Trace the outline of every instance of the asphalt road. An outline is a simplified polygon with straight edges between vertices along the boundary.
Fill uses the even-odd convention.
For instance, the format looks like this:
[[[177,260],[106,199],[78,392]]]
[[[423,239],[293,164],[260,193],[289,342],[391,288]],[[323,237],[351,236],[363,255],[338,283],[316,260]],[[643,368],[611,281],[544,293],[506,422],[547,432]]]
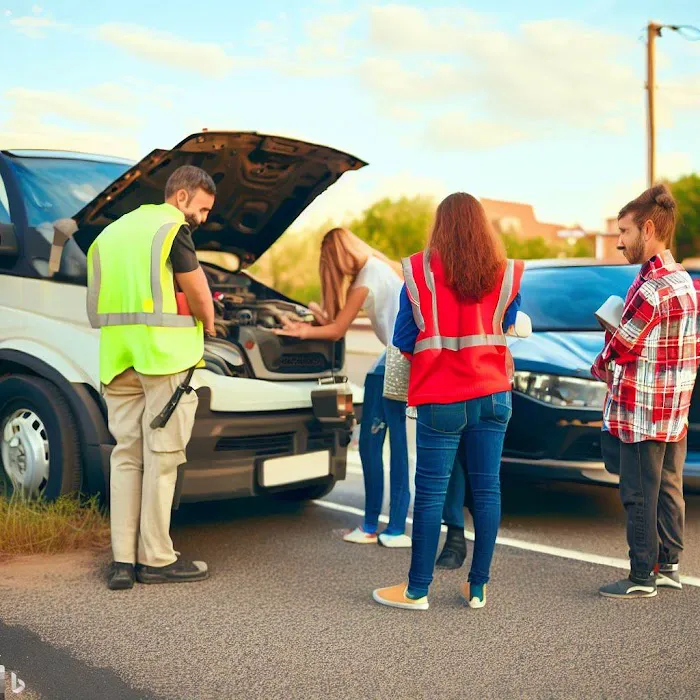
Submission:
[[[355,459],[347,479],[320,504],[293,505],[251,500],[185,505],[173,516],[173,540],[183,556],[208,560],[212,577],[203,583],[174,586],[137,586],[130,592],[109,592],[103,584],[109,553],[8,564],[0,569],[0,663],[17,672],[35,699],[184,698],[603,698],[700,697],[700,587],[686,586],[682,592],[664,590],[650,600],[620,601],[599,598],[596,588],[623,575],[612,563],[625,556],[622,510],[615,489],[567,484],[505,483],[503,543],[497,547],[486,609],[472,610],[464,606],[457,591],[467,572],[437,572],[427,612],[384,609],[371,601],[371,589],[405,580],[411,552],[343,543],[341,534],[360,520],[354,510],[362,507],[362,484]],[[699,498],[691,497],[688,504],[688,542],[683,573],[700,576]],[[354,359],[350,371],[361,374],[364,360]]]

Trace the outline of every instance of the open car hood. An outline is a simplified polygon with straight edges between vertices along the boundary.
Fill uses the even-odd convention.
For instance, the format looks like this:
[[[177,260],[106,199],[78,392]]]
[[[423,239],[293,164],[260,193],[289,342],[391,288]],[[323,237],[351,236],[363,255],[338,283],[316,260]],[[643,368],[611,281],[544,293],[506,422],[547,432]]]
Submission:
[[[193,233],[196,249],[235,253],[240,258],[242,267],[247,267],[263,254],[277,240],[308,205],[347,171],[364,167],[366,163],[348,154],[326,147],[292,139],[249,132],[205,132],[190,135],[171,150],[154,150],[115,181],[73,217],[78,225],[77,242],[85,250],[104,227],[126,213],[144,204],[161,203],[166,182],[170,174],[181,165],[195,165],[209,172],[217,186],[216,203],[207,221]]]

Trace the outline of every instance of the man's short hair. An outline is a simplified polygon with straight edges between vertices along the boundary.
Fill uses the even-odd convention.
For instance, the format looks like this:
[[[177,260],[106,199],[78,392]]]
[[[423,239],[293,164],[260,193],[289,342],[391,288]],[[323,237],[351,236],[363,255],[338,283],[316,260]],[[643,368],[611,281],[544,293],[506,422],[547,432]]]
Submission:
[[[216,196],[216,186],[210,175],[202,169],[191,165],[186,165],[178,168],[171,174],[166,183],[165,190],[165,198],[166,200],[174,196],[177,191],[182,190],[186,191],[190,200],[199,189],[212,196]]]
[[[622,208],[618,215],[618,220],[631,213],[636,226],[641,230],[646,220],[651,220],[655,225],[656,238],[670,246],[675,230],[676,225],[677,205],[667,185],[659,184],[648,189],[635,199],[631,201]]]

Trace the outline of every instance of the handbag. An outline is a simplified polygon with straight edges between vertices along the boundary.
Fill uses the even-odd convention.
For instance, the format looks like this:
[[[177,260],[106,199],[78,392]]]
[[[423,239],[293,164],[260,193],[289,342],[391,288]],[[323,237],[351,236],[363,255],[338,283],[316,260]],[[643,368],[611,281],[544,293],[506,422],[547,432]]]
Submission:
[[[389,345],[386,351],[385,372],[383,390],[383,397],[405,403],[407,403],[408,398],[408,389],[410,373],[410,363],[395,346]]]

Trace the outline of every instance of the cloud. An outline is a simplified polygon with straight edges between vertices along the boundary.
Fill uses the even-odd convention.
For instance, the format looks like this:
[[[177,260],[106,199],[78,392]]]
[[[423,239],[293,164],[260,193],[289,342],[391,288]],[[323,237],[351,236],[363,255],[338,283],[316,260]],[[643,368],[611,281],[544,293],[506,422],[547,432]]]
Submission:
[[[55,91],[32,90],[25,88],[13,88],[5,93],[5,97],[12,101],[10,122],[22,124],[26,118],[30,118],[36,115],[43,117],[58,117],[74,122],[94,125],[117,129],[128,129],[137,126],[141,121],[130,112],[121,112],[112,108],[107,109],[95,105],[92,100],[82,95]]]
[[[236,64],[235,59],[226,53],[223,47],[217,43],[196,42],[168,33],[133,24],[108,23],[97,27],[98,38],[114,45],[139,58],[200,74],[206,77],[223,77],[230,73]]]
[[[691,155],[687,152],[660,152],[657,158],[657,178],[664,179],[675,180],[694,171]]]
[[[89,97],[105,103],[129,107],[130,110],[141,103],[154,104],[164,109],[169,109],[173,107],[172,95],[162,88],[151,86],[146,84],[140,85],[136,82],[131,81],[132,85],[110,82],[102,83],[86,89],[83,93]],[[140,87],[141,91],[136,90],[135,87]]]
[[[383,113],[387,115],[393,120],[403,122],[415,122],[421,120],[422,114],[418,109],[416,109],[400,105],[387,104],[383,109]]]
[[[57,22],[48,17],[36,16],[28,16],[30,15],[10,19],[9,24],[19,33],[31,39],[41,39],[45,37],[48,30],[64,30],[69,29],[69,25]]]
[[[522,23],[516,32],[494,30],[483,17],[467,12],[452,12],[454,23],[450,26],[444,20],[445,11],[390,6],[386,8],[375,8],[370,15],[373,26],[370,35],[376,46],[386,56],[372,59],[367,63],[379,68],[368,76],[367,83],[379,92],[390,92],[411,101],[441,98],[446,100],[457,98],[479,102],[487,115],[502,117],[517,114],[520,119],[553,121],[575,127],[592,126],[619,132],[624,112],[641,99],[641,79],[634,69],[620,60],[620,51],[633,47],[633,42],[621,36],[567,20],[544,20]],[[387,49],[413,54],[447,52],[459,55],[449,63],[430,70],[405,68],[421,62],[404,59],[403,66],[385,53]]]
[[[137,139],[132,136],[139,121],[133,114],[133,105],[129,112],[121,112],[113,106],[109,109],[96,105],[94,96],[90,94],[90,90],[74,93],[32,90],[21,88],[15,88],[6,92],[4,97],[8,105],[8,119],[0,125],[3,147],[10,148],[43,148],[53,150],[71,150],[93,153],[100,153],[136,159],[143,153]]]
[[[28,120],[23,126],[19,125],[15,129],[2,128],[2,139],[4,148],[62,150],[109,155],[137,160],[144,155],[143,150],[135,138],[121,136],[117,139],[113,133],[96,131],[77,131],[32,120]]]
[[[342,34],[346,32],[356,21],[358,15],[351,13],[341,13],[339,14],[330,14],[322,15],[306,23],[305,30],[308,37],[314,40],[329,43],[334,43],[342,38]]]
[[[450,64],[429,64],[422,63],[419,67],[407,61],[391,57],[375,56],[366,59],[360,66],[358,72],[361,80],[376,96],[381,101],[398,99],[411,104],[431,101],[463,93],[465,89],[460,80],[466,79],[466,71],[462,71]]]
[[[487,147],[534,137],[552,127],[593,130],[619,135],[628,128],[631,112],[639,109],[643,102],[643,82],[637,66],[628,59],[639,51],[633,38],[592,27],[581,22],[561,19],[529,21],[508,32],[498,27],[495,15],[478,14],[464,9],[419,8],[396,4],[369,10],[369,41],[373,54],[363,62],[358,75],[386,113],[386,102],[408,109],[422,108],[426,116],[441,107],[448,115],[439,118],[450,133],[449,141],[468,147]],[[456,111],[471,114],[484,138],[475,142]],[[667,104],[674,111],[694,101],[687,95]],[[440,148],[440,137],[430,133],[434,124],[428,124],[428,140]]]
[[[445,9],[439,8],[428,10],[404,5],[392,4],[392,5],[372,7],[369,12],[370,32],[370,42],[383,49],[401,52],[462,53],[466,42],[472,34],[486,29],[485,17],[466,9]]]
[[[295,230],[319,227],[327,223],[338,225],[355,217],[378,200],[387,197],[395,199],[405,196],[410,197],[419,195],[431,197],[438,201],[448,193],[447,185],[441,180],[405,171],[396,172],[390,176],[377,178],[370,173],[368,169],[346,175],[314,201],[293,224]]]
[[[256,61],[248,61],[247,65],[274,71],[286,75],[304,78],[313,78],[335,76],[351,73],[354,69],[354,55],[363,45],[348,33],[360,16],[355,13],[331,13],[318,16],[304,24],[302,32],[290,32],[288,24],[281,15],[278,24],[264,19],[255,24],[248,43],[259,53]]]
[[[448,151],[467,149],[472,150],[483,150],[501,147],[527,138],[529,134],[521,129],[517,128],[505,123],[499,123],[483,120],[472,120],[463,112],[456,111],[443,114],[432,120],[427,124],[423,141],[437,150]]]

